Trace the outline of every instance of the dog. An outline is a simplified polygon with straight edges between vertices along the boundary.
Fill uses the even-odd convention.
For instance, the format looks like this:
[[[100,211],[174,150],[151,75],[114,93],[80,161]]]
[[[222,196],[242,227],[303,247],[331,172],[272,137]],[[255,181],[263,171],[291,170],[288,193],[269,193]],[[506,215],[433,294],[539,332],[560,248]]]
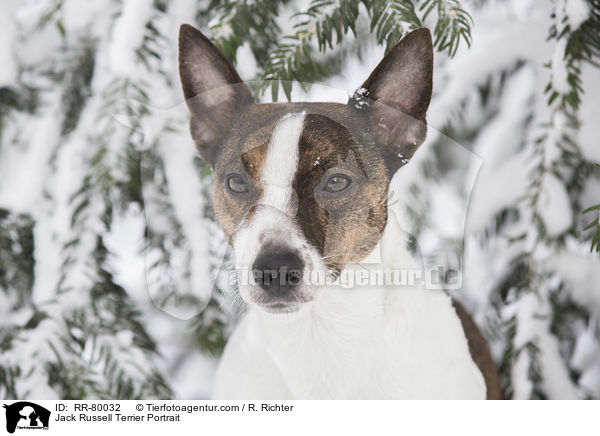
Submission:
[[[249,307],[227,343],[217,371],[213,397],[220,399],[489,399],[502,398],[498,376],[486,342],[467,312],[442,290],[430,290],[421,285],[371,285],[339,286],[340,276],[370,268],[374,261],[388,268],[420,268],[409,248],[406,236],[393,222],[388,204],[389,185],[393,175],[408,163],[426,137],[426,113],[432,94],[433,50],[430,32],[425,27],[412,31],[391,49],[348,103],[282,103],[256,104],[249,89],[228,60],[201,32],[188,25],[181,25],[179,39],[179,70],[184,95],[191,115],[190,132],[199,154],[214,168],[214,210],[220,225],[234,251],[239,293]]]

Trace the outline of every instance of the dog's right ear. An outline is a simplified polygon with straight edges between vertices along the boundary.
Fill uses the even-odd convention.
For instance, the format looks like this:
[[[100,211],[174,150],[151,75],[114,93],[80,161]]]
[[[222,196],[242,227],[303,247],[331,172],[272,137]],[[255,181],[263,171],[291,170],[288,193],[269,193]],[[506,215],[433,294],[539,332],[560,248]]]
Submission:
[[[190,25],[184,24],[180,26],[179,39],[179,71],[186,102],[191,113],[191,133],[197,148],[202,157],[214,167],[215,160],[220,146],[229,128],[240,110],[253,102],[250,91],[244,83],[232,65],[218,49],[199,31]]]

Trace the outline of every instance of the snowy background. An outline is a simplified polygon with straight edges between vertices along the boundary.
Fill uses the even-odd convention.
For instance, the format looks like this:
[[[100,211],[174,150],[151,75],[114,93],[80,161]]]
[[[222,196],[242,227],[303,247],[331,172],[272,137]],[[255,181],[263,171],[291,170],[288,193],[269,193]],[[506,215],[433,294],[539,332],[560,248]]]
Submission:
[[[217,358],[242,308],[233,304],[226,273],[219,275],[231,256],[211,212],[211,173],[193,151],[177,70],[177,36],[180,23],[191,23],[220,44],[245,80],[268,79],[270,71],[263,59],[277,60],[264,38],[292,34],[301,17],[292,15],[309,7],[309,1],[236,2],[115,0],[2,0],[0,22],[0,397],[33,398],[209,398]],[[600,16],[598,1],[471,0],[460,2],[473,18],[470,48],[462,41],[452,58],[443,48],[436,52],[433,100],[428,113],[429,138],[414,158],[392,181],[393,200],[404,203],[409,225],[429,263],[462,271],[463,286],[452,294],[467,306],[490,342],[508,398],[600,398],[600,268],[598,253],[590,250],[595,229],[583,230],[598,218],[598,211],[582,212],[600,202],[600,70],[572,54],[578,29]],[[313,39],[316,60],[334,67],[319,76],[319,85],[292,88],[292,100],[345,102],[384,56],[385,49],[369,26],[372,17],[364,4],[357,5],[356,29],[322,54]],[[264,15],[274,20],[266,35],[253,36],[253,26],[264,26]],[[272,101],[271,88],[262,93],[255,81],[258,100]],[[318,13],[332,16],[338,4],[333,2]],[[440,16],[430,15],[423,23],[434,29]],[[397,21],[398,32],[415,25]]]

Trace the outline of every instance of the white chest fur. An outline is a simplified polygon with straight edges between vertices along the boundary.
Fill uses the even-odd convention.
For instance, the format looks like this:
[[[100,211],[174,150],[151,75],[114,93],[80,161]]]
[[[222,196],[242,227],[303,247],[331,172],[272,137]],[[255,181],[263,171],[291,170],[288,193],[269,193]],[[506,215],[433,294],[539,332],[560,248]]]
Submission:
[[[237,327],[228,343],[218,370],[214,398],[265,399],[486,399],[485,381],[471,358],[463,329],[449,298],[444,292],[416,287],[365,286],[348,289],[332,286],[320,290],[317,299],[297,313],[286,315],[273,315],[251,307]],[[399,253],[398,232],[388,225],[379,247],[386,266],[402,264],[405,268],[412,263],[407,253]],[[347,268],[361,268],[359,264]]]

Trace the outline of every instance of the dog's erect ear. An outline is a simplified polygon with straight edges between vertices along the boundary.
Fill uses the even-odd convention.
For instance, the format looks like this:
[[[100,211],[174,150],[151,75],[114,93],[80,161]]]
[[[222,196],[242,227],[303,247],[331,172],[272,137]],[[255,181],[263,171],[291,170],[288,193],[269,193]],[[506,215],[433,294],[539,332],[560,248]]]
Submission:
[[[199,31],[192,26],[184,24],[180,27],[179,38],[179,71],[186,102],[191,113],[191,133],[198,149],[203,158],[213,165],[220,145],[229,128],[240,110],[253,102],[251,93],[231,64],[219,50]]]
[[[376,127],[376,136],[379,143],[387,148],[389,155],[389,165],[394,171],[407,162],[424,140],[426,135],[426,126],[425,115],[430,102],[432,91],[433,51],[431,35],[428,29],[420,28],[410,33],[390,50],[362,86],[355,98],[366,98],[372,103],[371,108],[374,112]]]

